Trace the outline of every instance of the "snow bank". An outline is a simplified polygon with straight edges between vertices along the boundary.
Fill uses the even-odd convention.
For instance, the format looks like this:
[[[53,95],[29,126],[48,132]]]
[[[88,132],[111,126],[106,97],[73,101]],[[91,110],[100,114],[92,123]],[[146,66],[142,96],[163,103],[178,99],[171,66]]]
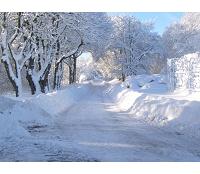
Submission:
[[[38,125],[42,125],[51,124],[49,115],[43,110],[38,106],[33,104],[34,103],[18,101],[8,98],[4,97],[0,97],[0,137],[14,137],[19,136],[17,137],[29,136],[28,130],[28,126]]]
[[[26,135],[26,132],[22,128],[17,122],[16,118],[11,115],[12,113],[12,111],[11,111],[15,104],[16,106],[17,102],[10,99],[4,97],[0,97],[0,138],[3,137],[10,137],[12,135]]]
[[[167,89],[166,78],[165,76],[157,75],[142,75],[134,77],[129,77],[124,83],[120,84],[119,82],[115,81],[110,82],[111,86],[108,92],[112,97],[112,98],[117,104],[120,110],[128,112],[133,116],[139,119],[144,120],[151,124],[164,127],[169,128],[181,134],[184,133],[190,133],[191,135],[200,136],[200,97],[197,101],[197,93],[189,94],[183,91],[178,93],[169,93]]]
[[[65,89],[54,92],[51,93],[38,95],[37,97],[32,99],[31,101],[37,105],[38,105],[48,113],[53,115],[58,114],[62,112],[71,106],[87,94],[88,94],[89,86],[89,84],[84,84],[86,85],[71,85],[69,86]]]
[[[53,125],[53,116],[62,112],[66,110],[74,104],[80,100],[85,98],[85,96],[89,93],[91,85],[89,82],[88,84],[76,85],[71,85],[64,89],[59,91],[46,94],[41,94],[37,96],[29,96],[18,98],[11,96],[0,96],[0,137],[17,137],[30,136],[29,132],[34,131],[41,131],[41,129],[45,129],[45,127],[49,127]]]

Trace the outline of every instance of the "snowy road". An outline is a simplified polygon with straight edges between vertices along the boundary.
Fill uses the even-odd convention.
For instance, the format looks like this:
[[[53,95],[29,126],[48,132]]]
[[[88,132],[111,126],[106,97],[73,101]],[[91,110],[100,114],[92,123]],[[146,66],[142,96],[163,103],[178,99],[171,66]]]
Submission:
[[[118,108],[111,101],[108,96],[105,95],[105,86],[97,85],[91,85],[90,94],[82,99],[66,110],[56,116],[55,126],[51,128],[46,128],[42,131],[31,132],[34,138],[30,139],[9,139],[5,141],[1,141],[0,158],[1,161],[200,161],[200,156],[199,141],[195,139],[192,139],[184,135],[180,135],[163,129],[151,126],[141,121],[135,119],[126,113],[120,112]]]

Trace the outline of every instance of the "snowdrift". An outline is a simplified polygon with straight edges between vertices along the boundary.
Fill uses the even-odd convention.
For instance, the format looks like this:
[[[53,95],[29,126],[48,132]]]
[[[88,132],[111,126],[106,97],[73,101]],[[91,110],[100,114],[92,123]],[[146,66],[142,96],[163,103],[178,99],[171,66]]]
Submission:
[[[39,106],[43,109],[50,114],[55,115],[60,113],[67,109],[75,103],[82,99],[86,94],[87,96],[90,86],[89,84],[84,84],[86,85],[71,85],[69,86],[65,89],[50,93],[46,94],[41,94],[31,100],[31,102],[32,102]]]
[[[42,94],[35,96],[18,98],[5,96],[0,96],[0,137],[16,137],[30,136],[29,132],[38,131],[42,131],[49,127],[53,127],[54,123],[55,117],[68,109],[81,100],[85,100],[93,92],[95,88],[102,86],[107,90],[106,92],[117,105],[122,112],[125,112],[138,119],[144,120],[151,124],[164,127],[169,130],[175,131],[179,134],[189,133],[193,136],[200,136],[200,93],[194,93],[190,94],[186,91],[177,91],[174,93],[168,93],[167,84],[165,76],[159,75],[138,75],[140,76],[130,77],[123,83],[121,83],[117,80],[113,80],[108,83],[100,80],[92,81],[77,85],[71,85],[64,89],[59,91],[46,94]]]
[[[18,137],[29,136],[29,129],[34,128],[35,126],[39,127],[46,126],[47,124],[51,125],[50,117],[45,111],[38,106],[33,103],[29,101],[19,101],[4,97],[0,97],[0,138],[3,137],[8,137],[6,138],[14,137]]]
[[[121,111],[128,112],[132,116],[145,121],[153,125],[165,127],[169,130],[175,131],[179,134],[183,134],[188,133],[194,136],[200,136],[200,100],[199,93],[190,93],[187,91],[177,91],[174,93],[169,93],[167,87],[166,77],[161,75],[141,75],[134,77],[129,77],[125,82],[121,84],[116,80],[110,82],[111,86],[108,92],[119,107]]]
[[[40,131],[44,131],[45,129],[53,126],[54,117],[60,113],[66,110],[74,104],[83,98],[84,98],[84,95],[87,95],[91,85],[89,84],[82,85],[71,85],[65,89],[47,94],[41,94],[37,96],[29,96],[17,98],[10,96],[0,96],[0,138],[5,137],[3,138],[19,137],[30,136],[29,132]]]

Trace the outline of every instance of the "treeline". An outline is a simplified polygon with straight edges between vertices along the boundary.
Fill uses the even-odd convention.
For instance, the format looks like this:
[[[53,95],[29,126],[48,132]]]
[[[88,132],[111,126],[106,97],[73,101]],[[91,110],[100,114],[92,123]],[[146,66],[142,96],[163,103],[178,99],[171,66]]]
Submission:
[[[77,57],[79,57],[83,51],[89,51],[98,54],[98,46],[103,52],[103,47],[106,43],[106,40],[102,45],[101,40],[105,39],[109,32],[105,27],[109,27],[106,14],[102,13],[23,13],[19,12],[17,13],[1,13],[0,25],[1,25],[0,35],[1,41],[1,61],[3,64],[8,77],[16,93],[16,96],[21,96],[23,89],[23,84],[22,82],[24,74],[33,95],[34,94],[40,92],[44,93],[52,88],[57,90],[60,86],[63,73],[63,64],[67,65],[69,69],[69,83],[74,83],[76,80],[76,65]],[[53,81],[51,85],[49,81]]]
[[[131,16],[110,16],[106,13],[26,13],[20,12],[16,13],[0,13],[0,42],[1,48],[0,57],[2,64],[0,65],[1,69],[1,80],[7,77],[9,81],[4,81],[0,82],[1,88],[6,83],[10,83],[15,91],[16,96],[20,96],[27,85],[33,95],[40,92],[44,93],[50,90],[61,88],[62,81],[67,79],[69,84],[73,83],[77,81],[77,72],[81,72],[81,68],[85,70],[84,66],[79,65],[77,70],[77,59],[83,52],[89,52],[93,55],[94,62],[89,69],[91,74],[97,74],[91,71],[99,72],[105,78],[118,78],[123,80],[130,75],[135,75],[143,73],[157,73],[164,72],[167,58],[179,57],[185,54],[195,52],[200,50],[199,44],[200,30],[200,13],[187,13],[177,22],[170,25],[166,30],[162,36],[153,31],[154,24],[151,22],[142,22]],[[67,66],[68,72],[67,77],[65,70]]]

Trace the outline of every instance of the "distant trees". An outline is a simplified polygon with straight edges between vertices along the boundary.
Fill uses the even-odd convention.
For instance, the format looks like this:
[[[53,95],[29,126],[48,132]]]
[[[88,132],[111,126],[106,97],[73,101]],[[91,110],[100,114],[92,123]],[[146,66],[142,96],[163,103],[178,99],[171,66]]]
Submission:
[[[180,57],[186,54],[195,52],[200,51],[200,46],[199,42],[200,38],[200,13],[186,13],[181,19],[181,20],[177,22],[170,25],[166,30],[163,35],[163,42],[165,49],[165,57],[169,58]]]
[[[104,79],[109,80],[115,78],[121,78],[120,73],[120,69],[121,67],[118,61],[119,61],[117,56],[116,58],[117,52],[116,54],[113,50],[110,50],[106,51],[105,55],[96,62],[94,66],[95,66],[95,69],[99,72],[100,72]]]
[[[156,33],[152,32],[153,27],[153,23],[143,23],[139,21],[135,18],[131,16],[119,16],[118,17],[114,17],[110,18],[112,19],[115,31],[113,37],[113,44],[110,46],[113,51],[113,52],[118,60],[118,64],[120,64],[120,71],[122,80],[124,81],[127,76],[131,75],[135,75],[139,73],[143,70],[143,72],[148,71],[147,64],[146,65],[147,59],[152,58],[156,55],[162,56],[162,54],[161,37]]]

